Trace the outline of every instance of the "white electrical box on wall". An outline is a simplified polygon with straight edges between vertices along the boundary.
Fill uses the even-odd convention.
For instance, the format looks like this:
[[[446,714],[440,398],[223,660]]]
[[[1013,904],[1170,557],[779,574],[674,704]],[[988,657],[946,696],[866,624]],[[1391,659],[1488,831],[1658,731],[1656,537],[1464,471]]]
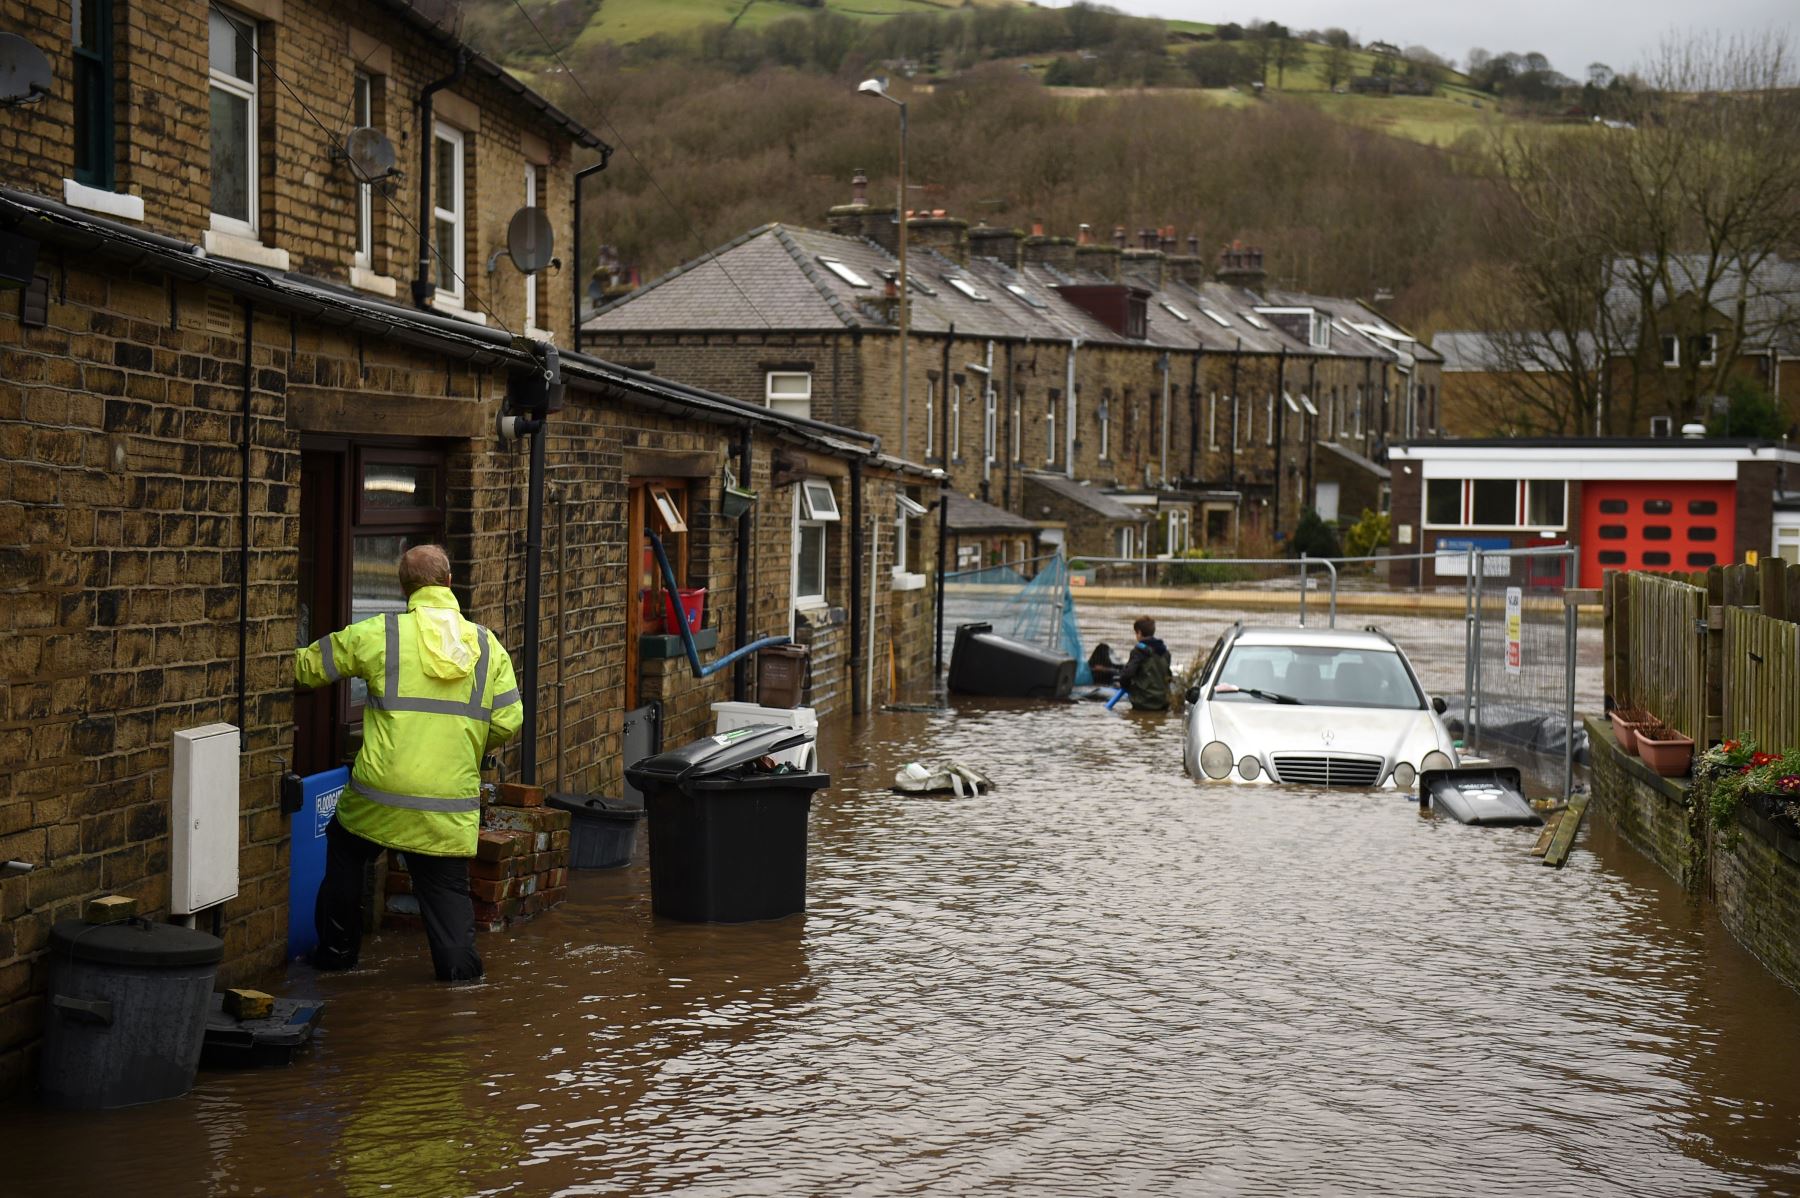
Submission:
[[[239,783],[240,751],[239,728],[220,722],[173,733],[170,864],[173,914],[189,915],[235,897],[239,886]]]

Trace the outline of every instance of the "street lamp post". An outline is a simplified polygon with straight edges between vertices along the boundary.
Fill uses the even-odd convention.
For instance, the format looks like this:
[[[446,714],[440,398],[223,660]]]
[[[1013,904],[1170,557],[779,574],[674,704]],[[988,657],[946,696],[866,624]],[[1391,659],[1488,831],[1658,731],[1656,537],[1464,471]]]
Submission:
[[[888,93],[884,78],[870,78],[858,85],[858,93],[875,96],[895,104],[899,111],[899,171],[896,214],[898,225],[899,356],[900,457],[910,457],[909,426],[908,380],[909,304],[908,299],[907,246],[908,224],[906,209],[907,180],[906,167],[907,121],[907,103]]]

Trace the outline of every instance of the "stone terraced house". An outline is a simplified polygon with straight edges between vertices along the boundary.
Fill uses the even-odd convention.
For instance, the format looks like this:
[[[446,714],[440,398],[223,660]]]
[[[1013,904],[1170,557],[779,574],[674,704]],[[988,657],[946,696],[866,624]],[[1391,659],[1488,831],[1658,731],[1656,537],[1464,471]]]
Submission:
[[[880,439],[571,352],[573,198],[579,164],[605,162],[603,142],[454,37],[455,8],[442,0],[81,0],[78,23],[61,0],[0,0],[0,26],[29,40],[51,63],[51,94],[0,120],[0,859],[34,863],[30,875],[0,879],[0,1092],[27,1077],[43,1016],[49,926],[98,893],[131,895],[154,918],[174,913],[171,744],[177,731],[221,723],[237,728],[236,860],[221,862],[231,892],[196,915],[224,937],[226,981],[281,963],[285,950],[291,839],[279,783],[345,762],[359,739],[361,694],[346,684],[298,698],[292,690],[292,649],[350,621],[401,604],[393,563],[406,546],[432,540],[448,545],[464,610],[497,631],[519,665],[536,729],[502,755],[501,775],[577,792],[620,793],[626,720],[651,707],[668,745],[712,730],[711,702],[756,695],[756,661],[697,680],[663,628],[663,601],[645,530],[662,528],[682,587],[706,590],[700,649],[708,658],[772,634],[811,644],[805,697],[822,711],[866,707],[929,675],[933,622],[923,563],[934,561],[936,476],[900,461]],[[538,209],[558,259],[497,253],[521,209]],[[542,418],[542,488],[534,504],[533,438],[502,435],[506,415]],[[757,493],[748,515],[726,514],[728,479]],[[391,175],[377,172],[382,148],[399,147]]]
[[[896,210],[869,204],[860,174],[850,203],[830,210],[827,230],[764,225],[600,308],[582,322],[582,343],[624,363],[755,402],[875,433],[901,456],[943,467],[957,491],[1030,518],[1028,479],[1046,472],[1104,489],[1147,516],[1131,546],[1133,554],[1272,544],[1291,530],[1306,506],[1346,522],[1387,502],[1386,445],[1436,430],[1440,357],[1361,302],[1268,288],[1260,251],[1234,245],[1209,264],[1192,236],[1181,254],[1172,230],[1143,230],[1131,246],[1122,227],[1103,243],[1084,227],[1077,239],[978,226],[936,212],[909,216],[907,385],[901,398]]]

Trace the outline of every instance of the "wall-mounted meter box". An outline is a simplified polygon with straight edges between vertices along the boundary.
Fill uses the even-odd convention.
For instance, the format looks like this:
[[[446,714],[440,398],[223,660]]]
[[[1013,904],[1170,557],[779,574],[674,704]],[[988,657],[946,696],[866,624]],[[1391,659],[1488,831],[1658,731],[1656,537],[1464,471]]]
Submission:
[[[238,893],[240,804],[239,799],[240,735],[238,727],[221,722],[173,733],[171,804],[171,842],[170,865],[173,915],[192,914],[235,897]]]

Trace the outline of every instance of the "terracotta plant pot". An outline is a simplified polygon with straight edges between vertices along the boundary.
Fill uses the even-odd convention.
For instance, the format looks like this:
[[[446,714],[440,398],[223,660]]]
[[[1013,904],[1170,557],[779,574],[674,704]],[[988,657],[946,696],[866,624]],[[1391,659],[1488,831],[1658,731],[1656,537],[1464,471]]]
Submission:
[[[1651,726],[1636,729],[1636,739],[1639,754],[1647,765],[1662,777],[1674,778],[1687,775],[1691,764],[1694,744],[1692,739],[1664,727]]]
[[[1622,708],[1614,708],[1609,715],[1616,737],[1622,750],[1631,755],[1639,755],[1637,730],[1649,721],[1649,715],[1636,709]]]

